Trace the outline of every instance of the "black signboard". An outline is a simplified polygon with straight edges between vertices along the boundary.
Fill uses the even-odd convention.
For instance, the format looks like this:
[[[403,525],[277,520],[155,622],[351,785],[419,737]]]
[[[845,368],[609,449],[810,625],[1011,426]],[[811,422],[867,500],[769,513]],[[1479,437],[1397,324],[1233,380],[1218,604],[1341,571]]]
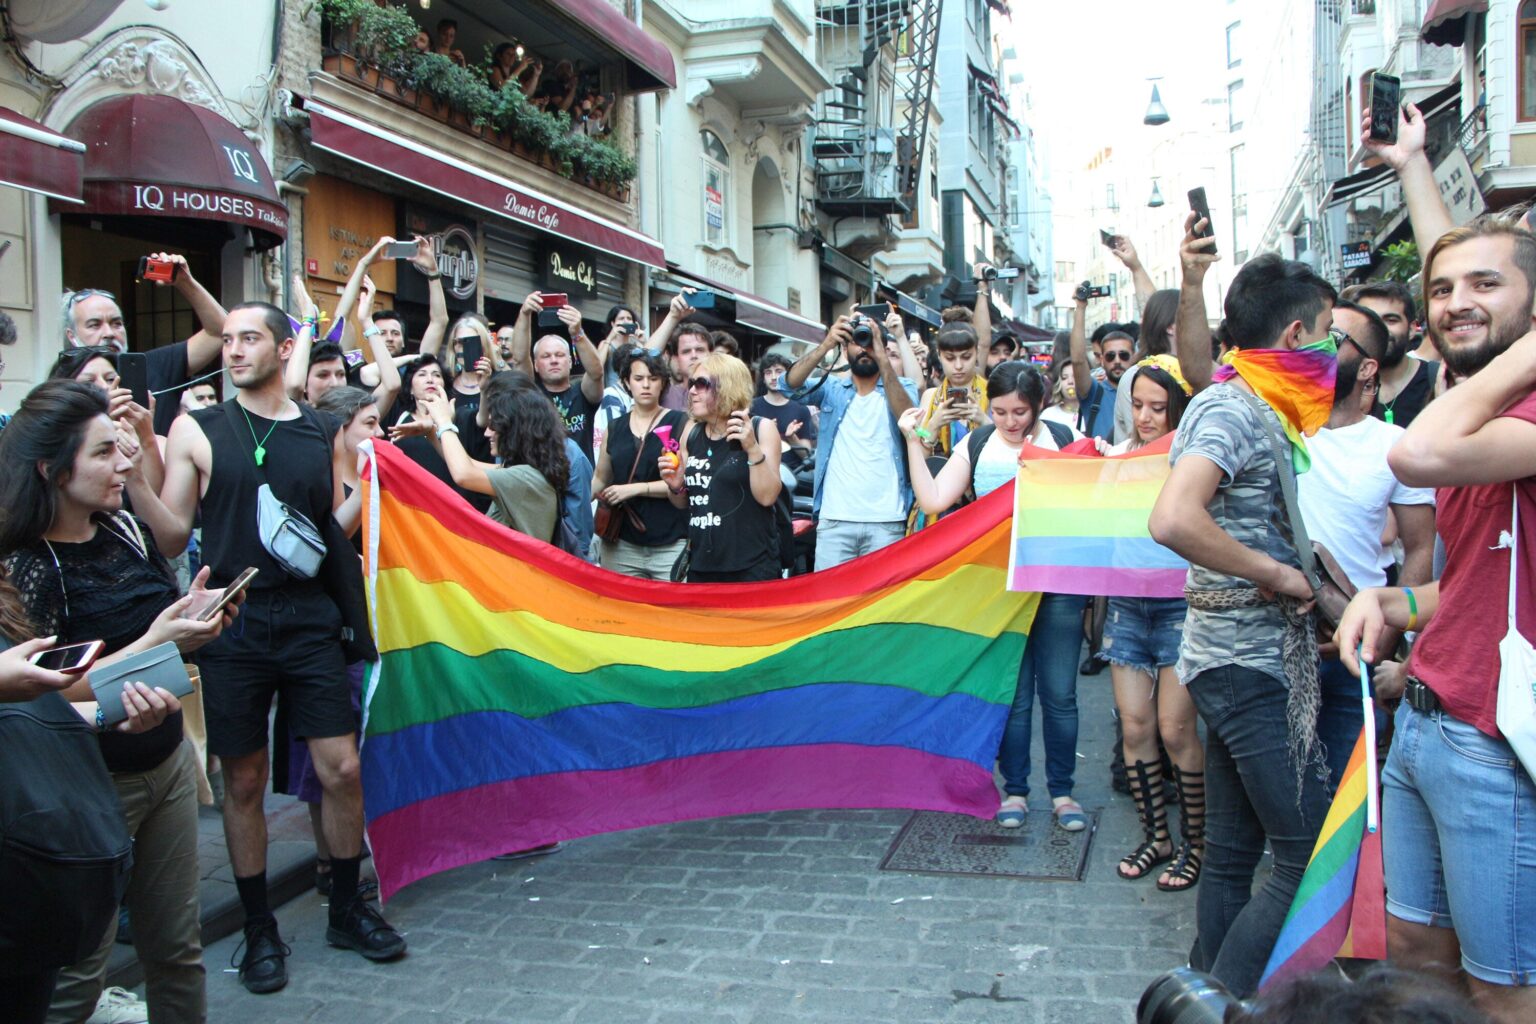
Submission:
[[[402,221],[399,239],[406,240],[417,234],[429,236],[433,241],[447,306],[453,312],[475,312],[481,276],[477,237],[478,225],[473,221],[423,206],[404,204],[402,210]],[[399,300],[426,305],[429,301],[427,278],[412,268],[402,266],[399,271],[396,295]]]
[[[589,300],[597,297],[597,254],[594,250],[546,235],[541,241],[539,252],[540,263],[539,272],[540,287],[542,291],[567,294],[573,302]]]
[[[1372,248],[1370,240],[1341,244],[1342,268],[1347,270],[1368,267],[1372,264],[1373,260]]]

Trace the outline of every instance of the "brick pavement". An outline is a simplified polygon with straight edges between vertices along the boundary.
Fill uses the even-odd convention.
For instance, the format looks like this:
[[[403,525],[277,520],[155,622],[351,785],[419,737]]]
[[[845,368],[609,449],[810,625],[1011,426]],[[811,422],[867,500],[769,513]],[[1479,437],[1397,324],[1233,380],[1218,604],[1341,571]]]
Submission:
[[[1151,883],[1118,880],[1113,865],[1134,844],[1138,832],[1130,801],[1108,789],[1110,686],[1107,674],[1079,680],[1082,727],[1077,794],[1086,807],[1104,809],[1084,883],[883,873],[876,867],[908,814],[900,811],[804,811],[696,822],[582,839],[546,860],[472,865],[413,885],[390,902],[389,918],[408,933],[412,953],[402,962],[380,966],[323,945],[323,902],[310,892],[279,910],[284,937],[293,945],[288,989],[270,997],[249,996],[225,969],[238,939],[227,939],[208,949],[210,1020],[224,1022],[534,1022],[708,1022],[855,1021],[1119,1024],[1132,1019],[1136,999],[1155,974],[1183,963],[1193,937],[1193,895],[1159,894]],[[1037,724],[1036,793],[1043,797]]]

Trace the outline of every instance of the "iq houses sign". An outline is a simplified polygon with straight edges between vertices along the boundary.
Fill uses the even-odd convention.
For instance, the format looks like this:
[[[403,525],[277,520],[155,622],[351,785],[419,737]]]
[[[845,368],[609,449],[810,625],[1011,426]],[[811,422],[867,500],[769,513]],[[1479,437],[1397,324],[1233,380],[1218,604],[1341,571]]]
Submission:
[[[149,182],[94,181],[87,184],[87,204],[96,213],[188,218],[232,222],[278,236],[286,236],[288,216],[287,207],[252,195],[207,188]]]

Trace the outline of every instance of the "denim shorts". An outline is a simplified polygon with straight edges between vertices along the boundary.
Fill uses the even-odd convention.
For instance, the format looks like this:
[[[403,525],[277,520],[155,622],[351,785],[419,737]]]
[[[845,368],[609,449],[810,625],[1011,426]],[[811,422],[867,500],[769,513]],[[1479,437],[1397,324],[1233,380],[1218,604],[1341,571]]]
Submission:
[[[1536,788],[1508,745],[1443,712],[1423,713],[1403,703],[1396,714],[1394,735],[1383,779],[1383,851],[1388,913],[1406,922],[1455,930],[1461,948],[1462,966],[1469,975],[1491,985],[1536,985]]]
[[[1159,668],[1177,664],[1187,605],[1183,598],[1111,598],[1108,603],[1102,651],[1103,656],[1112,664],[1139,670],[1155,678]]]

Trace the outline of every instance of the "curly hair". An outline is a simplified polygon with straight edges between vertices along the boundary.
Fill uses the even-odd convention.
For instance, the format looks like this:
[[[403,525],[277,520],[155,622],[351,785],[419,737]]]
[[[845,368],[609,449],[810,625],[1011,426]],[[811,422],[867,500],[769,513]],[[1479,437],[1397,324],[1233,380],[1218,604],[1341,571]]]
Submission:
[[[539,471],[558,494],[563,494],[569,485],[570,462],[565,445],[567,434],[565,425],[553,404],[532,382],[526,374],[505,372],[493,376],[483,389],[482,402],[487,424],[495,435],[498,455],[504,466],[529,465]]]

